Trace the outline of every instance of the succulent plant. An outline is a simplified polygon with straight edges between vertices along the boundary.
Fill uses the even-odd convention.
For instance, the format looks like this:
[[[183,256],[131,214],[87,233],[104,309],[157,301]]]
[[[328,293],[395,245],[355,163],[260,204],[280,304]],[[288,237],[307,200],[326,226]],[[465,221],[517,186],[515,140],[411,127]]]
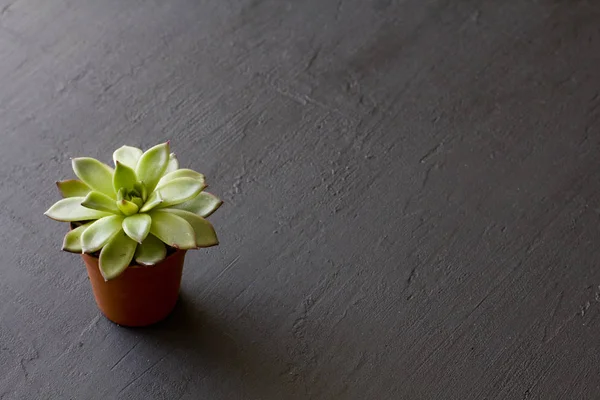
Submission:
[[[65,236],[62,249],[74,253],[99,254],[100,271],[106,281],[115,278],[133,263],[150,267],[166,258],[169,249],[194,249],[217,245],[218,241],[214,228],[205,218],[214,212],[222,203],[216,196],[203,191],[206,187],[205,176],[190,169],[179,169],[178,161],[166,142],[153,147],[145,152],[135,147],[124,146],[116,150],[113,155],[115,169],[95,159],[86,157],[72,159],[73,169],[79,180],[65,180],[56,183],[63,197],[44,213],[54,220],[72,223],[72,228]]]

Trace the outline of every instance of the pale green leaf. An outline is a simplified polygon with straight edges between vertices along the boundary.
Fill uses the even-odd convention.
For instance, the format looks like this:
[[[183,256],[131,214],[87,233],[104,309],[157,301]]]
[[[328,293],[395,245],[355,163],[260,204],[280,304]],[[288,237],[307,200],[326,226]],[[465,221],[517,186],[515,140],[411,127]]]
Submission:
[[[58,188],[63,198],[74,197],[83,197],[87,195],[91,190],[89,186],[82,182],[78,180],[73,179],[71,180],[67,180],[56,182]]]
[[[125,188],[121,188],[117,191],[116,195],[116,199],[118,203],[119,202],[124,199],[127,193],[127,189]]]
[[[141,208],[139,212],[146,212],[151,210],[163,202],[163,200],[159,192],[153,192],[154,196],[150,196]]]
[[[130,201],[134,203],[138,208],[138,209],[142,207],[144,203],[141,197],[133,197]]]
[[[127,216],[129,216],[137,213],[139,209],[137,205],[131,201],[125,200],[124,199],[120,201],[117,201],[117,206],[122,213]]]
[[[45,212],[45,215],[52,219],[59,221],[68,222],[92,220],[96,220],[96,219],[111,215],[111,213],[96,210],[84,207],[81,204],[85,197],[70,197],[68,198],[62,199],[57,202]]]
[[[138,161],[143,153],[141,149],[125,145],[118,149],[113,153],[113,160],[116,166],[118,162],[122,163],[130,168],[135,170],[137,165]]]
[[[143,201],[145,202],[147,198],[148,194],[146,187],[141,181],[139,181],[134,184],[134,190],[136,190],[141,196]]]
[[[167,252],[166,246],[163,242],[153,235],[149,234],[146,238],[141,245],[138,246],[135,255],[135,260],[138,264],[147,266],[156,264],[161,261],[165,259]]]
[[[152,220],[148,214],[136,214],[125,218],[123,221],[122,227],[127,235],[138,243],[142,243],[149,233]]]
[[[140,158],[136,167],[136,174],[139,180],[140,180],[146,185],[148,192],[152,192],[159,180],[166,170],[169,159],[169,143],[167,142],[153,147],[145,152]]]
[[[194,230],[190,224],[184,219],[171,213],[157,210],[151,212],[152,222],[150,232],[171,247],[182,249],[190,249],[196,247]]]
[[[119,215],[114,215],[102,218],[92,223],[83,233],[81,237],[81,241],[82,251],[85,253],[92,253],[101,249],[117,232],[121,230],[122,224],[124,217]]]
[[[133,258],[137,245],[137,243],[126,235],[121,229],[114,235],[106,245],[102,248],[99,259],[100,272],[106,281],[118,277],[130,264]]]
[[[91,222],[80,226],[76,228],[69,231],[64,238],[62,249],[64,251],[75,253],[82,253],[81,236],[85,230],[93,223]]]
[[[91,191],[85,198],[81,203],[82,206],[88,208],[96,210],[101,211],[109,212],[113,214],[120,214],[120,211],[117,205],[115,200],[99,192]]]
[[[176,170],[179,169],[179,163],[175,153],[171,153],[169,157],[169,159],[167,167],[164,173],[165,174],[167,174]]]
[[[192,178],[179,178],[168,182],[150,194],[147,203],[155,203],[157,196],[163,200],[160,204],[156,204],[154,207],[163,208],[182,203],[195,197],[207,186],[200,181]]]
[[[95,159],[86,157],[72,159],[72,163],[73,169],[78,178],[92,189],[103,193],[114,199],[115,198],[115,193],[112,182],[113,174],[113,169],[107,165]]]
[[[123,163],[117,160],[115,171],[113,177],[113,187],[116,194],[121,188],[125,188],[128,190],[132,190],[137,180],[137,178],[134,170]]]
[[[202,174],[190,169],[180,169],[166,174],[162,177],[157,185],[158,189],[166,183],[175,179],[182,178],[193,178],[198,180],[205,184],[205,176]]]
[[[185,210],[193,213],[205,218],[209,216],[217,210],[223,203],[220,199],[213,195],[207,192],[202,192],[192,199],[180,204],[171,207],[173,208]]]
[[[174,209],[165,209],[165,211],[178,216],[186,220],[191,225],[194,230],[196,239],[196,247],[211,247],[219,244],[214,228],[211,223],[196,214],[184,210]]]

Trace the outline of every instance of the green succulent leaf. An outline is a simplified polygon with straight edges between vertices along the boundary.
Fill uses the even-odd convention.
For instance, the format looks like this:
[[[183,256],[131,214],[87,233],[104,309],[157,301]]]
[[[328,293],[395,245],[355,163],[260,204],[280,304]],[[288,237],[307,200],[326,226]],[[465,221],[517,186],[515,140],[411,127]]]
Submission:
[[[195,235],[194,230],[190,224],[184,219],[178,216],[168,212],[158,210],[154,210],[150,214],[152,221],[150,232],[171,247],[182,249],[190,249],[196,247]]]
[[[159,239],[150,233],[143,242],[137,248],[135,255],[135,260],[137,264],[144,265],[154,265],[161,261],[165,259],[167,252],[165,244]]]
[[[171,153],[169,157],[169,159],[167,167],[164,173],[167,174],[176,170],[179,169],[179,163],[175,153]]]
[[[117,205],[115,200],[99,192],[91,191],[85,198],[81,203],[82,206],[87,208],[96,210],[101,211],[109,212],[113,214],[120,214],[120,211]]]
[[[145,152],[140,158],[136,167],[136,176],[146,185],[148,192],[152,192],[166,169],[169,161],[169,143],[167,142],[153,147]]]
[[[143,198],[138,197],[134,197],[130,200],[138,207],[138,209],[142,207],[144,203],[142,199]]]
[[[124,217],[119,215],[114,215],[102,218],[92,223],[83,233],[81,237],[81,241],[82,251],[85,253],[92,253],[99,250],[106,245],[111,238],[118,232],[121,230]]]
[[[161,195],[158,191],[156,191],[152,193],[152,194],[147,200],[142,207],[141,206],[140,212],[147,212],[151,210],[160,204],[164,201]]]
[[[141,197],[144,202],[146,201],[148,195],[146,187],[141,181],[139,181],[134,184],[134,190],[136,190],[139,194],[140,192]]]
[[[204,248],[214,246],[219,244],[214,228],[211,223],[196,214],[184,210],[172,209],[165,209],[165,211],[180,217],[186,220],[191,225],[194,230],[196,239],[196,246]]]
[[[45,215],[52,219],[59,221],[66,222],[93,220],[111,215],[111,213],[96,210],[84,207],[81,204],[85,197],[70,197],[68,198],[62,199],[57,202],[45,212]]]
[[[118,162],[123,164],[134,170],[136,168],[138,161],[143,153],[141,149],[125,145],[118,149],[113,153],[113,160],[116,166]]]
[[[159,188],[165,184],[175,179],[182,178],[193,178],[198,180],[205,184],[205,176],[202,174],[190,169],[180,169],[166,174],[162,177],[156,187]]]
[[[137,213],[139,209],[137,205],[134,202],[126,200],[122,199],[124,200],[117,201],[116,204],[118,208],[124,215],[129,216]]]
[[[149,232],[152,221],[151,217],[147,214],[135,214],[125,218],[122,225],[123,229],[128,236],[137,242],[141,244],[147,236]]]
[[[116,194],[121,188],[125,188],[128,190],[133,190],[137,179],[136,175],[134,170],[123,163],[117,160],[115,171],[113,177],[113,187]]]
[[[130,264],[133,258],[137,245],[137,243],[126,235],[122,229],[114,235],[102,249],[100,255],[99,260],[100,272],[106,281],[118,277]]]
[[[156,203],[156,198],[160,197],[163,201],[154,205],[153,207],[164,208],[184,202],[197,196],[206,186],[203,182],[192,178],[179,178],[166,183],[162,186],[151,193],[146,204],[152,204]],[[145,205],[142,210],[146,207]]]
[[[127,192],[128,191],[124,188],[122,188],[117,191],[116,198],[117,202],[119,202],[126,198],[125,197]]]
[[[62,247],[62,250],[65,251],[75,253],[82,253],[81,236],[86,229],[93,223],[91,222],[80,226],[70,231],[65,235]]]
[[[74,197],[83,197],[87,195],[91,190],[89,186],[82,182],[78,180],[73,179],[71,180],[67,180],[56,182],[58,188],[63,198]]]
[[[176,205],[172,206],[172,208],[184,210],[191,212],[205,218],[209,216],[213,213],[223,204],[222,200],[211,194],[207,192],[201,192],[195,197],[183,203]]]
[[[115,197],[115,193],[112,182],[113,174],[113,169],[107,165],[95,159],[87,157],[73,158],[72,163],[73,169],[78,178],[94,190],[101,192],[114,199]]]

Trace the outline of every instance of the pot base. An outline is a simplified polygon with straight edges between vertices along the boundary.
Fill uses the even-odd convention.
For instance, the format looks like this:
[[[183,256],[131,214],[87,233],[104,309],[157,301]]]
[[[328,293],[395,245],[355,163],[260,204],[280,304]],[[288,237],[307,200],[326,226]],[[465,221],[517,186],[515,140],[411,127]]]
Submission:
[[[153,266],[130,266],[117,278],[107,281],[102,276],[99,269],[99,259],[84,253],[82,256],[87,268],[95,299],[99,309],[109,320],[119,325],[133,327],[147,326],[159,322],[168,316],[174,308],[178,298],[185,255],[185,251],[178,250],[161,262]]]

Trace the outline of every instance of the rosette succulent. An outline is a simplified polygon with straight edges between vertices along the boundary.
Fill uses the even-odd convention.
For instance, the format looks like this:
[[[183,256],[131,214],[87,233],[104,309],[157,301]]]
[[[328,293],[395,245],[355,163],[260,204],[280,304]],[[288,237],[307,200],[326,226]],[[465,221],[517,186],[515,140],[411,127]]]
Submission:
[[[205,218],[214,212],[222,203],[216,196],[203,191],[206,187],[204,175],[190,169],[179,169],[178,161],[166,142],[153,147],[145,152],[135,147],[124,146],[116,150],[113,155],[115,169],[93,158],[84,157],[72,159],[73,170],[78,179],[56,182],[63,197],[46,211],[45,215],[55,220],[69,222],[72,228],[65,236],[62,249],[70,252],[98,255],[101,273],[105,280],[110,280],[120,275],[128,266],[135,264],[150,266],[162,261],[170,251],[180,249],[184,250],[214,246],[218,241],[214,228]]]

